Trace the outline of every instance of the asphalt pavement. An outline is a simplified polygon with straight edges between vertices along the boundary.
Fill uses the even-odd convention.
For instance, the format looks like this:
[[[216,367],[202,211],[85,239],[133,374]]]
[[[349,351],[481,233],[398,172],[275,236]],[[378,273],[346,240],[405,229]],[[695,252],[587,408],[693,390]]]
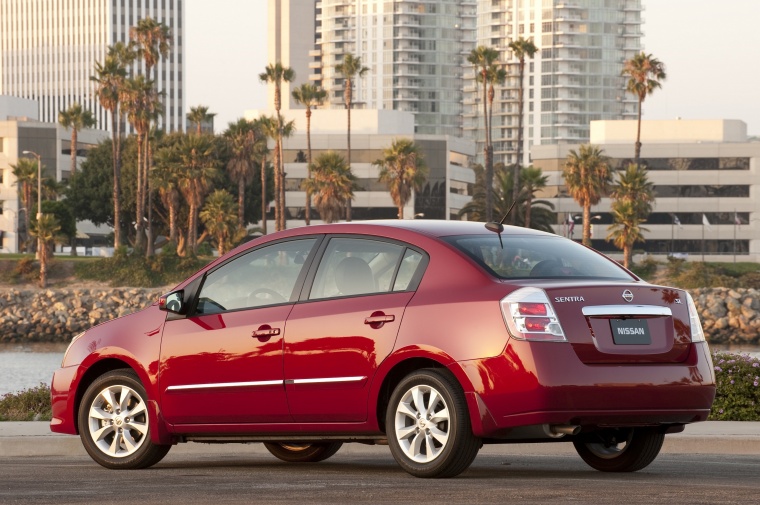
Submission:
[[[684,432],[667,435],[662,453],[687,454],[711,454],[760,455],[760,422],[744,422],[710,421],[687,425]],[[86,454],[78,437],[51,433],[47,422],[0,422],[0,457],[53,456],[78,456]],[[176,454],[220,453],[229,455],[242,454],[269,454],[262,444],[228,444],[211,447],[207,444],[187,443],[172,448],[171,453]],[[575,453],[572,444],[560,443],[552,444],[514,444],[483,447],[484,451],[508,454],[564,454]],[[388,448],[383,446],[370,447],[357,444],[346,444],[341,452],[363,451],[371,450],[389,454]]]

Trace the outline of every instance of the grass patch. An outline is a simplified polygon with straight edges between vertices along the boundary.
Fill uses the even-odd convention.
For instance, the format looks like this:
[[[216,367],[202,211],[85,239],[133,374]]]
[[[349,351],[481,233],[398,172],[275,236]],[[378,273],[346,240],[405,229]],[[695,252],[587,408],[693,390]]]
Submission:
[[[39,386],[25,390],[19,393],[9,393],[0,398],[0,421],[49,421],[52,415],[51,408],[51,393],[48,385],[41,383]]]

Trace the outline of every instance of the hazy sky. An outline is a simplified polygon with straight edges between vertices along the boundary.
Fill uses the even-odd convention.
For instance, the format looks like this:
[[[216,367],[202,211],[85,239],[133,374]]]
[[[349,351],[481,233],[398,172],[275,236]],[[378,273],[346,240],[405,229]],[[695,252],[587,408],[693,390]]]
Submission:
[[[760,95],[757,84],[760,73],[757,52],[760,47],[760,30],[756,27],[760,16],[760,2],[756,0],[722,0],[717,4],[712,0],[644,0],[643,25],[645,51],[654,55],[665,63],[668,77],[662,88],[646,100],[643,110],[645,119],[739,119],[747,122],[749,134],[760,135]],[[244,110],[267,107],[265,87],[258,82],[258,75],[267,64],[267,0],[187,0],[187,13],[185,30],[187,102],[188,107],[204,104],[217,113],[216,130],[222,131],[229,122],[241,117]]]

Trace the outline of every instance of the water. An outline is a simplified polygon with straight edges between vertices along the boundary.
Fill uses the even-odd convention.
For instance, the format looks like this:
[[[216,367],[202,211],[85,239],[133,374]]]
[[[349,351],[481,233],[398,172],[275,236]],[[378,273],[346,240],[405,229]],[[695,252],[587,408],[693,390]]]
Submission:
[[[44,383],[50,385],[52,377],[54,371],[59,368],[65,351],[68,344],[34,343],[36,344],[0,344],[0,397],[8,393],[15,393]]]
[[[42,383],[49,385],[54,371],[59,368],[66,348],[68,344],[38,344],[0,344],[0,397],[8,393],[14,393],[36,386]],[[713,351],[728,351],[736,353],[747,353],[756,358],[760,358],[760,347],[754,346],[720,345],[715,343],[709,347]]]

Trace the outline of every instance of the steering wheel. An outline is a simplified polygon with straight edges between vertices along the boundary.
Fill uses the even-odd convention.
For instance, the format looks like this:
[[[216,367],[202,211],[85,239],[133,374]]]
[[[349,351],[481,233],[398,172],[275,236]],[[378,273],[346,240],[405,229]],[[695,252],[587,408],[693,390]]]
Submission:
[[[248,301],[256,301],[258,305],[280,303],[287,302],[288,300],[275,290],[267,288],[260,288],[248,293]]]

